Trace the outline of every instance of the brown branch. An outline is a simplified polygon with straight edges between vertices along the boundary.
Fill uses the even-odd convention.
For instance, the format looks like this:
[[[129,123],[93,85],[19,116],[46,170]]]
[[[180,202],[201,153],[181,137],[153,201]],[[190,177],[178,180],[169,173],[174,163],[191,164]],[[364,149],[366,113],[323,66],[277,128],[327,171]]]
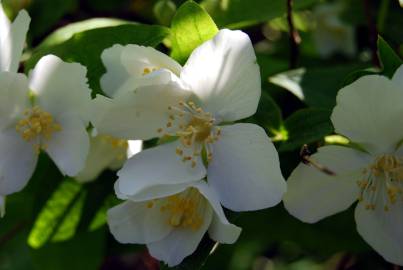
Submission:
[[[293,0],[287,0],[287,17],[289,32],[290,52],[290,58],[289,67],[292,68],[296,68],[297,66],[299,55],[299,49],[298,45],[300,44],[301,40],[300,36],[294,25],[293,16],[292,17]]]
[[[374,10],[370,0],[363,0],[363,4],[367,21],[368,32],[369,44],[371,52],[373,65],[380,67],[380,62],[378,57],[377,48],[377,41],[378,33],[376,25],[374,18],[374,13],[373,15]]]
[[[20,232],[24,229],[27,224],[28,223],[24,221],[17,224],[12,228],[5,234],[0,238],[0,247],[1,247],[6,244],[6,243],[12,239]]]

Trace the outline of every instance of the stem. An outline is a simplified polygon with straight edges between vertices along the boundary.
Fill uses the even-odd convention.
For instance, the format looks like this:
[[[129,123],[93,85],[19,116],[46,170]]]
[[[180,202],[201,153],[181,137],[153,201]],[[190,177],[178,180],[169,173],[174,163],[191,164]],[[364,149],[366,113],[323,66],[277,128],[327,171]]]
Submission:
[[[295,68],[297,65],[298,60],[299,56],[299,50],[298,46],[301,41],[301,39],[298,32],[295,28],[293,18],[292,16],[293,0],[287,0],[287,18],[289,31],[290,51],[290,62],[289,64],[290,68]]]
[[[385,25],[385,22],[388,12],[390,0],[382,0],[379,10],[377,21],[377,24],[378,30],[381,34],[382,33]]]
[[[372,61],[375,66],[380,67],[380,63],[377,52],[377,36],[378,34],[375,22],[374,23],[373,9],[369,0],[363,0],[363,3],[366,16],[367,20],[368,31],[369,39],[369,44],[372,54]]]

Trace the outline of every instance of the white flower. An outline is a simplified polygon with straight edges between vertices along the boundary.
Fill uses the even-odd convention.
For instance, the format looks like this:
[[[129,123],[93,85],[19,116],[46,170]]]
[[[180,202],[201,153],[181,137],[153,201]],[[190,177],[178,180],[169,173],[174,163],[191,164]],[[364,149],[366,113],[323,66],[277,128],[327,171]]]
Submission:
[[[136,140],[126,141],[128,140],[119,139],[106,135],[90,136],[90,148],[84,169],[74,178],[81,183],[85,183],[94,180],[106,169],[116,170],[121,168],[126,160],[128,158],[141,151],[142,145],[142,141]]]
[[[280,171],[278,155],[274,146],[262,128],[253,124],[227,124],[230,122],[245,118],[255,113],[259,101],[261,90],[260,74],[252,44],[248,36],[240,31],[221,30],[213,39],[204,43],[194,51],[180,73],[180,78],[176,78],[175,74],[154,64],[141,66],[145,69],[157,69],[149,76],[158,76],[158,80],[141,87],[130,89],[112,99],[99,96],[93,101],[98,114],[91,121],[100,132],[121,138],[146,140],[156,137],[177,139],[172,142],[146,150],[131,158],[118,173],[119,177],[117,187],[118,192],[134,195],[144,189],[157,185],[176,184],[199,180],[206,176],[212,188],[216,190],[224,206],[235,211],[243,211],[261,209],[275,205],[280,201],[286,188],[285,182]]]
[[[349,208],[358,199],[355,215],[358,232],[371,246],[387,260],[395,264],[403,265],[403,149],[401,145],[403,137],[403,65],[395,74],[392,80],[379,75],[364,76],[353,83],[340,90],[337,99],[337,105],[334,109],[331,118],[337,132],[348,137],[351,141],[360,145],[366,151],[361,151],[351,148],[339,146],[326,146],[319,148],[318,152],[311,157],[314,161],[323,165],[335,172],[336,176],[330,176],[312,167],[301,163],[293,172],[288,181],[288,190],[284,198],[285,207],[291,214],[305,222],[311,223]]]
[[[339,16],[343,9],[342,5],[339,3],[334,3],[332,4],[320,4],[314,11],[314,15],[316,19],[316,28],[313,34],[314,41],[319,54],[323,57],[327,58],[336,53],[342,53],[347,56],[352,57],[356,52],[355,35],[353,27],[341,21]]]
[[[108,223],[111,232],[120,243],[129,243],[146,244],[152,256],[165,262],[171,267],[181,263],[183,259],[194,252],[207,230],[210,237],[217,242],[231,244],[235,242],[241,232],[240,228],[228,222],[221,207],[217,196],[203,180],[195,183],[174,185],[164,189],[156,188],[151,188],[129,199],[125,202],[113,208],[108,211]]]
[[[90,90],[87,85],[86,70],[83,66],[73,63],[66,63],[55,56],[49,55],[42,58],[30,74],[29,79],[24,75],[11,72],[0,72],[0,151],[2,155],[0,159],[0,196],[7,195],[21,190],[26,184],[33,173],[36,166],[39,151],[44,149],[63,173],[72,176],[76,175],[84,166],[89,147],[89,140],[86,128],[88,121],[88,110],[91,99]]]
[[[25,10],[20,11],[17,17],[13,23],[10,22],[5,13],[3,9],[0,0],[0,71],[6,71],[17,72],[23,48],[25,42],[26,34],[28,30],[30,22],[30,18],[28,14]]]

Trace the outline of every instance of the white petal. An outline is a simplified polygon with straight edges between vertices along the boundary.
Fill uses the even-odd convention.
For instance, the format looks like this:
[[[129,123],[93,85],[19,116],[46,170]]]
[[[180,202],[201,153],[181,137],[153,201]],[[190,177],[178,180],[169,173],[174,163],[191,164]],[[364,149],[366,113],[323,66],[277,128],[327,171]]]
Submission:
[[[34,93],[38,95],[38,102],[41,107],[56,117],[57,115],[71,112],[72,113],[77,113],[83,121],[89,121],[89,109],[91,98],[91,90],[88,88],[86,74],[87,71],[85,67],[77,63],[68,63],[53,55],[48,55],[41,58],[30,74],[30,87]]]
[[[121,56],[124,46],[116,43],[113,47],[105,49],[102,53],[101,56],[102,61],[106,69],[106,73],[101,77],[100,82],[102,89],[108,96],[113,97],[115,93],[131,76],[121,62]]]
[[[246,211],[262,209],[273,206],[280,202],[286,189],[286,184],[280,170],[278,154],[274,146],[263,129],[256,125],[250,124],[236,124],[229,126],[223,126],[221,136],[218,141],[214,143],[212,152],[213,156],[212,160],[208,167],[208,180],[212,187],[216,189],[223,205],[228,208],[234,211]]]
[[[103,134],[109,134],[116,137],[128,139],[140,139],[145,140],[160,136],[157,130],[165,127],[168,121],[168,106],[177,106],[179,102],[185,100],[190,95],[189,91],[183,90],[181,86],[175,82],[171,82],[163,85],[158,85],[146,86],[139,88],[132,92],[128,92],[113,99],[110,99],[99,95],[93,100],[92,109],[92,122],[99,132]]]
[[[176,155],[176,148],[181,142],[176,141],[174,142],[165,144],[149,149],[143,151],[134,156],[127,161],[122,169],[118,173],[119,178],[117,183],[119,192],[128,196],[135,195],[142,190],[153,186],[164,185],[187,183],[198,181],[204,177],[206,173],[205,169],[201,161],[197,162],[197,166],[193,169],[189,163],[183,163],[181,157]]]
[[[109,228],[116,240],[122,243],[129,243],[146,244],[151,242],[158,241],[167,236],[171,232],[172,228],[167,221],[167,216],[161,212],[157,201],[152,208],[147,207],[147,202],[137,202],[127,201],[108,210],[107,217]]]
[[[346,147],[336,146],[326,146],[318,149],[318,152],[310,157],[313,161],[327,168],[336,174],[335,176],[328,175],[311,166],[301,163],[298,166],[292,173],[287,182],[288,190],[284,197],[283,201],[286,208],[290,214],[305,222],[313,223],[323,218],[347,209],[358,197],[359,191],[356,181],[361,180],[362,176],[361,173],[362,169],[370,164],[370,156],[366,154]]]
[[[136,45],[130,44],[125,46],[122,52],[121,59],[122,63],[126,68],[129,73],[135,76],[142,76],[145,68],[151,69],[165,69],[170,71],[179,77],[182,67],[177,62],[168,56],[151,47],[147,47]]]
[[[23,49],[30,22],[30,18],[28,14],[25,10],[21,10],[18,15],[14,22],[10,26],[8,21],[0,3],[0,33],[1,37],[0,42],[0,71],[6,71],[17,72]]]
[[[257,108],[261,92],[261,81],[260,74],[252,44],[248,36],[244,33],[240,31],[232,31],[224,29],[219,32],[213,39],[204,43],[193,51],[189,59],[184,67],[180,77],[187,83],[204,105],[205,110],[212,113],[221,121],[233,121],[245,118],[255,113]]]
[[[153,186],[144,189],[132,196],[129,196],[122,193],[120,193],[118,182],[116,182],[115,185],[115,191],[117,195],[118,198],[131,200],[132,201],[137,202],[156,199],[169,196],[183,191],[188,188],[192,186],[193,183],[170,184]]]
[[[193,185],[199,190],[199,191],[207,200],[212,207],[214,211],[213,219],[208,231],[210,238],[218,242],[222,243],[231,244],[235,242],[238,238],[240,234],[242,229],[232,224],[228,221],[220,204],[219,198],[215,190],[210,187],[205,181],[201,181]]]
[[[366,242],[388,261],[394,264],[403,265],[403,206],[402,202],[398,200],[396,205],[389,207],[389,211],[385,212],[382,204],[376,206],[375,210],[366,210],[362,202],[358,204],[355,213],[355,217],[359,234],[363,237]]]
[[[396,84],[396,86],[401,90],[399,91],[403,91],[403,65],[401,65],[395,72],[392,79],[392,82]]]
[[[105,169],[110,168],[111,165],[115,165],[119,163],[122,166],[126,159],[127,147],[123,146],[114,146],[108,137],[100,135],[90,138],[90,148],[89,153],[87,157],[85,167],[75,178],[77,181],[82,183],[91,181],[98,177]]]
[[[373,153],[383,153],[393,151],[398,143],[403,137],[403,129],[399,128],[403,125],[403,107],[401,102],[403,99],[403,91],[397,87],[392,81],[383,76],[373,75],[369,75],[360,78],[356,81],[340,90],[337,97],[337,105],[334,109],[331,118],[337,132],[347,137],[354,142],[362,144],[367,150]]]
[[[46,151],[55,163],[61,172],[69,176],[76,176],[84,167],[89,150],[89,137],[83,123],[76,114],[67,114],[55,119],[61,126],[61,131],[55,132],[53,134],[47,145]]]
[[[0,218],[4,217],[4,216],[6,212],[5,206],[6,204],[6,197],[4,196],[0,196]]]
[[[211,207],[206,207],[204,214],[203,220],[203,224],[197,230],[187,229],[178,229],[172,230],[170,234],[165,238],[160,241],[155,242],[147,244],[150,254],[154,257],[167,263],[170,268],[181,263],[185,257],[189,256],[195,251],[203,236],[207,230],[211,222],[212,218],[212,211]]]
[[[37,161],[37,155],[32,145],[22,139],[21,135],[16,133],[14,127],[0,133],[0,151],[1,155],[0,164],[0,195],[7,195],[22,190],[30,179],[35,169]]]
[[[143,147],[143,141],[139,140],[130,140],[128,141],[127,158],[129,158],[142,151]]]
[[[20,118],[24,111],[29,105],[28,92],[28,80],[24,74],[13,73],[9,72],[0,72],[0,129],[3,129],[11,125],[15,124],[16,118]]]
[[[165,69],[179,76],[181,70],[181,66],[171,58],[153,48],[130,44],[125,46],[117,45],[105,50],[102,54],[102,59],[107,71],[101,79],[101,86],[105,93],[112,97],[116,97],[118,93],[125,92],[122,88],[126,89],[131,86],[131,90],[142,85],[151,84],[158,82],[158,78],[153,78],[150,76],[153,72],[148,75],[144,75],[144,69],[147,68],[151,71],[153,69]]]

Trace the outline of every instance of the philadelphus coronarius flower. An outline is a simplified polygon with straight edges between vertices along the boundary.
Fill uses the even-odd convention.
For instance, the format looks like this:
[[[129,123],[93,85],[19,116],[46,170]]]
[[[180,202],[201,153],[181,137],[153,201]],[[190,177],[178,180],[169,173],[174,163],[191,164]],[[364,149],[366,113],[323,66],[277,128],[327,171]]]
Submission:
[[[199,181],[194,183],[173,185],[165,189],[154,190],[150,189],[135,196],[126,197],[127,201],[113,208],[108,211],[108,222],[110,230],[114,236],[119,242],[128,243],[146,244],[151,255],[163,261],[171,266],[181,263],[184,258],[195,251],[204,234],[208,231],[209,237],[218,242],[230,244],[236,241],[241,231],[239,227],[229,223],[225,216],[220,204],[219,199],[212,189],[210,189],[205,181]]]
[[[374,75],[362,77],[353,83],[340,90],[337,99],[337,105],[334,109],[331,118],[337,132],[348,137],[351,141],[360,145],[365,151],[339,146],[326,146],[319,148],[318,153],[312,156],[312,160],[325,166],[334,172],[336,176],[330,176],[312,167],[301,163],[293,172],[288,181],[288,190],[284,198],[285,206],[290,213],[303,221],[311,223],[348,208],[358,199],[355,216],[358,232],[371,246],[387,260],[395,264],[403,265],[403,151],[401,144],[403,137],[403,66],[401,66],[390,81],[387,77]]]
[[[71,176],[76,175],[84,166],[89,146],[89,140],[86,128],[88,121],[88,108],[91,99],[86,77],[86,69],[78,64],[64,62],[55,56],[49,55],[42,58],[31,72],[29,78],[22,74],[7,72],[0,72],[0,148],[2,155],[0,162],[0,195],[4,196],[21,190],[26,184],[34,172],[40,150],[45,150],[53,160],[62,173]],[[70,77],[66,81],[66,76]]]
[[[353,27],[341,21],[339,17],[344,7],[339,3],[333,3],[331,4],[322,4],[317,6],[314,11],[314,15],[316,19],[316,28],[313,34],[314,41],[319,54],[323,57],[329,57],[336,53],[341,53],[350,57],[354,55],[356,51],[355,36]]]
[[[128,158],[141,151],[142,146],[142,142],[138,140],[130,140],[130,141],[119,139],[106,135],[97,135],[90,138],[90,149],[84,169],[74,178],[81,183],[85,183],[94,180],[106,169],[116,170],[121,168],[126,160]]]
[[[120,93],[112,98],[98,96],[94,101],[95,114],[92,120],[93,124],[100,132],[121,138],[146,140],[157,137],[168,139],[169,142],[142,152],[129,159],[118,173],[119,178],[116,187],[116,192],[134,196],[140,192],[149,188],[198,181],[206,176],[211,187],[218,195],[222,204],[231,210],[242,211],[261,209],[275,205],[280,201],[286,188],[280,169],[278,155],[272,143],[262,128],[253,124],[231,124],[229,123],[253,115],[257,108],[261,91],[260,74],[252,44],[248,36],[240,31],[221,30],[212,40],[206,42],[194,50],[183,68],[165,55],[153,49],[137,46],[115,47],[104,53],[104,61],[108,71],[103,80],[103,85],[116,86],[119,81],[131,82],[121,87]]]

